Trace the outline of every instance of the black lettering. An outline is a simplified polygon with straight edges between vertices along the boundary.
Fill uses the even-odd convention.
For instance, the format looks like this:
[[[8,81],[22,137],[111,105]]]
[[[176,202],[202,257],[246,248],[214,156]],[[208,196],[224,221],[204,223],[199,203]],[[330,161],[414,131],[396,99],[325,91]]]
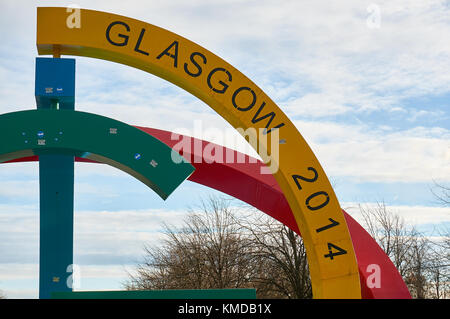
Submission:
[[[139,48],[143,38],[144,34],[146,30],[143,27],[142,29],[137,42],[135,47],[134,50],[135,51],[139,53],[141,53],[148,56],[149,54],[148,52],[144,51]]]
[[[332,261],[336,255],[337,256],[347,254],[347,251],[331,243],[327,243],[328,248],[329,252],[329,253],[324,255],[325,258],[330,258]],[[337,250],[337,252],[333,252],[333,249]]]
[[[131,31],[130,30],[130,27],[125,23],[120,21],[117,21],[113,22],[107,27],[106,32],[106,38],[110,44],[117,46],[125,46],[128,44],[129,36],[127,35],[122,34],[118,33],[118,37],[125,39],[122,41],[124,42],[115,42],[111,39],[110,35],[112,27],[116,25],[121,25],[125,27],[127,32]]]
[[[176,69],[178,62],[178,41],[174,41],[170,46],[165,49],[162,53],[157,56],[157,59],[160,59],[162,56],[166,55],[173,59],[174,59],[174,66]],[[174,54],[171,54],[170,51],[172,48],[173,46],[174,48]]]
[[[256,95],[254,91],[251,88],[247,87],[239,87],[234,93],[232,97],[232,103],[234,107],[240,111],[247,111],[249,110],[255,105],[256,101]],[[252,101],[248,106],[244,107],[239,107],[236,103],[236,98],[239,93],[244,90],[246,91],[250,91],[251,94],[253,99],[252,100]]]
[[[306,200],[306,204],[307,208],[313,211],[318,210],[322,208],[328,204],[330,200],[329,196],[326,192],[322,191],[320,191],[310,195]],[[311,206],[309,205],[311,200],[320,195],[326,196],[324,202],[319,205],[315,206]]]
[[[336,221],[331,218],[328,218],[328,220],[332,223],[325,226],[321,227],[317,229],[316,230],[317,234],[318,233],[331,228],[339,225],[339,222]]]
[[[308,182],[314,182],[317,180],[318,176],[318,174],[316,170],[312,167],[308,167],[307,169],[313,172],[314,176],[310,178],[295,174],[293,175],[292,176],[299,190],[302,190],[302,188],[298,180],[302,180]]]
[[[208,86],[215,92],[222,94],[225,93],[229,86],[224,82],[220,80],[217,82],[223,87],[219,89],[212,86],[211,80],[212,76],[217,72],[223,72],[227,75],[229,83],[230,82],[232,81],[232,76],[226,69],[222,68],[215,68],[208,74],[207,81]]]
[[[265,127],[263,134],[267,134],[271,132],[272,130],[273,129],[277,129],[285,125],[284,123],[281,123],[276,126],[273,128],[272,128],[268,129],[274,118],[275,118],[276,114],[273,112],[268,113],[258,118],[259,115],[266,104],[267,103],[263,102],[255,114],[252,119],[252,123],[255,124],[258,122],[267,118],[270,117]]]
[[[193,52],[190,56],[190,60],[197,69],[197,71],[196,73],[188,71],[188,64],[186,63],[184,63],[184,69],[187,74],[193,77],[197,77],[201,75],[202,71],[202,69],[200,65],[194,58],[196,56],[202,57],[203,63],[204,64],[208,63],[206,58],[202,53],[198,52]]]

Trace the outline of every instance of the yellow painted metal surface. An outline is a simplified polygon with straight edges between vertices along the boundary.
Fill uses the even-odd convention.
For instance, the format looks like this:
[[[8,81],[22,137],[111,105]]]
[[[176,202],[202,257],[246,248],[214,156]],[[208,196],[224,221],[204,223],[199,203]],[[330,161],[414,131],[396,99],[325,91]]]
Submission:
[[[270,162],[274,176],[282,189],[290,205],[302,234],[307,251],[313,289],[314,298],[360,298],[361,294],[358,270],[352,243],[341,208],[327,176],[309,146],[293,124],[275,103],[263,91],[244,75],[225,61],[197,44],[165,29],[140,21],[115,14],[83,9],[77,12],[73,9],[54,7],[40,7],[37,13],[37,41],[38,53],[42,55],[56,54],[85,56],[108,60],[128,65],[146,71],[173,83],[201,99],[237,129],[241,129],[263,159]]]

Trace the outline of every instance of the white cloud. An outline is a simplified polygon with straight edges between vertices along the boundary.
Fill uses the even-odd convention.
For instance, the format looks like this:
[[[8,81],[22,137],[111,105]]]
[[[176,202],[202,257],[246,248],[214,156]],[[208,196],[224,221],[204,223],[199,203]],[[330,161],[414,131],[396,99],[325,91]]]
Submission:
[[[15,180],[19,175],[24,179],[26,178],[28,181],[39,178],[39,167],[37,162],[26,162],[22,163],[0,163],[0,173],[2,181],[9,180]]]
[[[148,209],[144,210],[133,210],[111,211],[81,211],[77,212],[77,226],[82,234],[91,232],[96,233],[133,232],[145,232],[150,233],[160,230],[162,222],[179,224],[181,219],[185,215],[185,211],[180,211],[164,209]],[[97,225],[96,229],[90,229],[89,225]]]
[[[382,130],[372,130],[364,125],[349,125],[326,122],[293,121],[310,145],[329,176],[344,176],[351,177],[359,181],[390,182],[396,181],[405,182],[430,182],[434,179],[446,180],[450,179],[450,163],[448,159],[448,153],[450,146],[450,131],[440,128],[430,128],[418,127],[398,132],[386,132]]]
[[[368,4],[353,0],[343,3],[285,1],[282,7],[277,1],[259,1],[256,7],[244,1],[229,1],[221,4],[204,1],[189,2],[175,1],[168,3],[140,2],[124,8],[120,1],[97,1],[94,9],[121,13],[165,27],[197,42],[234,64],[264,89],[291,115],[327,116],[355,111],[390,109],[403,109],[402,100],[408,97],[449,92],[450,74],[442,71],[450,60],[450,45],[445,40],[450,33],[450,28],[446,15],[448,8],[443,1],[429,1],[422,5],[409,1],[379,1],[375,3],[381,8],[382,20],[380,29],[372,30],[366,26]],[[95,59],[77,58],[78,69],[77,80],[78,99],[81,110],[87,109],[134,123],[147,126],[170,125],[177,127],[187,127],[192,117],[208,111],[207,107],[185,92],[162,80],[124,66]],[[12,110],[20,101],[33,107],[32,78],[27,70],[32,69],[32,55],[30,51],[30,61],[13,68],[6,62],[1,71],[7,86],[1,95],[7,98],[0,106],[5,110]],[[12,15],[18,10],[30,26],[35,19],[35,8],[31,6],[18,7],[17,2],[3,2],[3,8]],[[30,91],[29,97],[25,94],[12,98],[10,92]],[[92,8],[92,2],[80,1],[79,6]],[[138,110],[135,106],[146,106],[150,111]],[[51,5],[53,2],[37,2],[37,5]],[[21,38],[9,33],[8,40]],[[13,61],[17,56],[8,56],[5,61]],[[30,27],[12,31],[24,33]],[[35,40],[29,35],[23,41]],[[245,49],[236,50],[236,44]],[[186,109],[190,112],[176,113]],[[111,85],[118,88],[111,91]]]
[[[346,102],[342,95],[337,96],[324,95],[317,93],[310,93],[301,97],[291,100],[284,104],[284,109],[288,112],[293,115],[300,116],[305,116],[320,117],[331,116],[348,112],[351,110],[351,107],[345,105]]]
[[[0,196],[14,198],[18,197],[31,198],[37,198],[39,189],[39,180],[30,180],[28,181],[2,181],[0,184]]]
[[[415,225],[417,226],[429,224],[434,224],[436,227],[436,231],[439,231],[439,227],[444,223],[450,223],[450,212],[449,208],[443,207],[419,206],[406,206],[386,205],[387,210],[403,218],[406,223],[410,225]],[[364,225],[363,219],[358,207],[358,203],[343,202],[340,206],[360,223]],[[378,205],[375,203],[362,203],[362,207],[374,208]]]
[[[331,114],[353,110],[397,107],[403,98],[427,94],[437,94],[448,91],[449,77],[448,72],[441,72],[450,61],[450,46],[446,40],[450,32],[445,1],[428,1],[422,5],[409,1],[377,1],[382,17],[381,27],[375,31],[366,27],[367,4],[356,0],[343,3],[285,1],[281,7],[277,1],[259,1],[256,7],[244,1],[229,1],[221,4],[204,1],[189,2],[175,1],[168,3],[140,2],[125,8],[120,1],[97,1],[94,9],[120,13],[165,27],[199,43],[223,57],[245,73],[282,104],[290,100],[288,109],[291,114],[304,114],[303,102],[331,101]],[[133,83],[124,90],[113,92],[113,95],[131,97],[130,104],[143,99],[128,93],[158,92],[151,100],[159,100],[164,97],[156,88],[169,87],[163,80],[156,80],[142,72],[134,72],[126,67],[97,60],[77,58],[80,69],[78,76],[84,80],[76,82],[85,97],[85,88],[90,88],[90,101],[98,101],[111,92],[98,84],[105,81],[112,83]],[[32,69],[32,56],[35,52],[30,52],[30,59],[26,64],[19,64],[20,72],[6,64],[1,72],[8,81],[4,81],[8,86],[2,95],[9,97],[8,93],[32,89],[33,79],[25,69]],[[3,2],[3,9],[10,13],[6,20],[15,18],[14,12],[18,12],[30,26],[12,30],[22,36],[8,35],[8,41],[16,39],[33,42],[33,34],[29,31],[35,19],[35,8],[29,5],[20,8],[15,1]],[[320,97],[309,96],[302,99],[305,85],[315,88]],[[288,98],[295,92],[300,93],[298,104]],[[21,100],[33,106],[33,97],[27,98],[21,94]],[[80,7],[93,8],[91,2],[81,0]],[[289,84],[275,80],[273,74],[284,77]],[[52,5],[47,0],[36,5]],[[245,50],[235,50],[236,44],[240,45]],[[144,80],[143,87],[136,79]]]
[[[74,232],[74,263],[79,265],[81,272],[82,288],[89,289],[97,289],[97,280],[107,280],[102,284],[117,289],[121,289],[121,284],[127,277],[127,269],[141,260],[144,244],[156,244],[163,237],[162,228],[163,222],[173,225],[181,225],[185,211],[179,211],[160,209],[150,209],[135,211],[77,211],[75,215]],[[0,281],[0,289],[5,292],[8,298],[37,298],[39,238],[39,215],[36,207],[1,204],[0,209]]]
[[[30,279],[37,279],[37,275],[39,271],[38,264],[29,264],[7,263],[8,264],[0,263],[0,283],[3,281],[12,279],[13,278],[17,280]]]

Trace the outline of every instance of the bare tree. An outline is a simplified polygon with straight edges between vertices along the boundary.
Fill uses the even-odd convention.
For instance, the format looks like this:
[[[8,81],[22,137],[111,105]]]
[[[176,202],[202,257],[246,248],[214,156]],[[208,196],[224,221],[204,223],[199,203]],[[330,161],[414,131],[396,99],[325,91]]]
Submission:
[[[228,200],[211,198],[198,209],[190,212],[181,228],[165,226],[166,237],[161,246],[145,246],[145,261],[138,265],[134,273],[129,275],[129,280],[124,286],[128,289],[178,289],[237,288],[255,288],[258,298],[311,298],[311,286],[305,250],[301,238],[291,230],[270,218],[251,218],[242,212],[251,210],[252,214],[262,216],[261,212],[257,212],[247,207],[232,209]]]
[[[366,229],[390,258],[403,278],[413,298],[445,298],[449,296],[450,292],[449,282],[450,278],[448,257],[449,257],[449,242],[448,230],[446,236],[441,236],[444,240],[434,241],[419,232],[413,226],[406,224],[401,217],[388,210],[385,204],[382,202],[377,204],[373,207],[359,205],[360,209]]]
[[[433,250],[433,256],[431,264],[432,285],[433,295],[434,298],[450,298],[450,228],[444,226],[444,229],[440,229],[438,233],[441,240],[435,243]],[[450,206],[450,187],[433,180],[435,186],[430,190],[437,200],[438,204],[445,206]]]
[[[413,243],[413,238],[412,234],[416,232],[413,227],[407,226],[402,218],[388,210],[384,202],[377,202],[375,207],[373,207],[358,205],[363,218],[365,228],[390,258],[401,275],[405,276],[407,271],[410,267],[410,259],[408,255],[410,248]]]
[[[429,263],[428,270],[429,279],[428,288],[428,292],[429,298],[438,299],[446,299],[450,298],[450,264],[448,261],[448,255],[449,251],[442,250],[442,248],[440,244],[434,246]],[[447,253],[447,258],[444,257]]]
[[[257,270],[249,254],[249,245],[246,237],[241,234],[233,216],[233,212],[224,199],[210,198],[208,202],[202,204],[200,211],[191,211],[182,228],[176,228],[165,225],[166,239],[161,247],[145,246],[145,261],[137,267],[135,275],[130,274],[130,280],[125,286],[129,289],[180,289],[185,288],[196,289],[219,288],[241,288],[248,287],[254,272]]]
[[[306,252],[303,242],[300,236],[290,229],[272,218],[256,213],[249,217],[242,219],[239,223],[249,235],[249,240],[254,248],[252,251],[255,262],[264,265],[264,271],[258,273],[253,280],[258,283],[261,291],[259,297],[278,298],[301,299],[312,298],[312,291]]]
[[[450,186],[447,186],[438,182],[434,181],[434,187],[430,189],[433,195],[434,195],[440,205],[444,206],[450,206]]]
[[[431,257],[430,252],[430,241],[413,230],[410,235],[410,245],[407,253],[408,267],[404,275],[405,282],[407,285],[412,296],[417,299],[423,299],[427,297],[427,292],[429,288],[428,274],[430,266]]]

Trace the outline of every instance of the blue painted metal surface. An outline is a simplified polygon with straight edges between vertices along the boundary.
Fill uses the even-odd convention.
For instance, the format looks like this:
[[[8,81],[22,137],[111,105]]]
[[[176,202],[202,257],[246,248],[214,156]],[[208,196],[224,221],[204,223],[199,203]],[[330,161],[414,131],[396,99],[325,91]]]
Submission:
[[[37,104],[37,108],[45,108],[74,109],[75,93],[75,59],[49,58],[36,58],[35,89],[35,95]]]
[[[74,185],[74,156],[68,155],[40,155],[39,159],[40,197],[40,232],[39,277],[39,298],[45,299],[51,297],[51,292],[60,291],[72,291],[71,277],[67,270],[69,266],[73,264],[73,207]],[[45,58],[36,58],[35,95],[38,109],[63,109],[74,110],[75,92],[75,59]]]

